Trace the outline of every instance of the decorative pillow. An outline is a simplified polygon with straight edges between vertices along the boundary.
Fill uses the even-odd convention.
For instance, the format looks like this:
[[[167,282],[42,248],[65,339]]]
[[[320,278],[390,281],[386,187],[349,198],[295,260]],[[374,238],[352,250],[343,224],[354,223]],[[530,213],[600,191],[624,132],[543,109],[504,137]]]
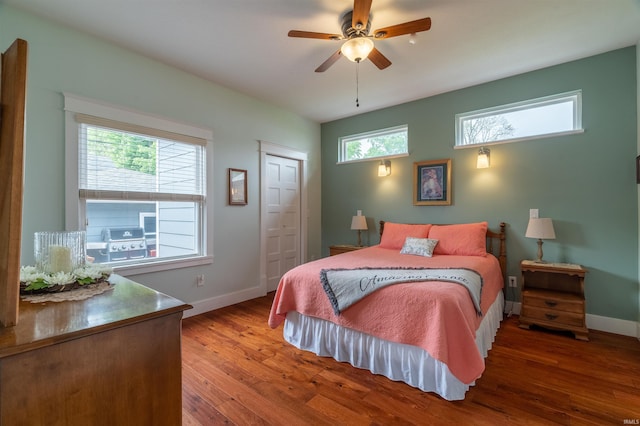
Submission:
[[[431,227],[428,237],[439,241],[434,251],[434,254],[441,255],[457,255],[480,256],[486,256],[486,244],[487,222],[447,225],[435,225]]]
[[[400,250],[403,246],[407,237],[424,238],[428,236],[431,225],[427,224],[414,225],[412,224],[400,224],[388,222],[385,222],[383,232],[380,243],[380,247],[385,248]]]
[[[405,242],[400,252],[401,254],[405,254],[416,255],[427,257],[432,257],[433,252],[439,240],[425,238],[421,238],[407,237]]]

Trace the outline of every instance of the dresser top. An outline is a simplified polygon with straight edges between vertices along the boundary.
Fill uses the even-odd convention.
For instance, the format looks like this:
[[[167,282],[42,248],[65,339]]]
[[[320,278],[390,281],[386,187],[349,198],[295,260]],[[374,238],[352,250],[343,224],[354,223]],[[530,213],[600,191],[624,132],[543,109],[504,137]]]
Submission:
[[[75,301],[32,303],[21,300],[19,306],[19,317],[17,326],[0,328],[0,358],[46,346],[125,325],[190,309],[191,306],[181,301],[118,275],[112,275],[110,281],[113,285],[113,289],[82,301]]]

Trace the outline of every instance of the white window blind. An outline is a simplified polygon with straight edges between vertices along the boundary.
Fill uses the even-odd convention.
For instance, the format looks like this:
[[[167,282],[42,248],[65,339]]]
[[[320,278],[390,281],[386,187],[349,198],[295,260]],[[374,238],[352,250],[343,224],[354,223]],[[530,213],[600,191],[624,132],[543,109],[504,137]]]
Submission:
[[[140,201],[189,201],[202,202],[205,197],[205,188],[206,171],[205,152],[206,140],[195,137],[77,113],[74,117],[78,123],[79,198]]]

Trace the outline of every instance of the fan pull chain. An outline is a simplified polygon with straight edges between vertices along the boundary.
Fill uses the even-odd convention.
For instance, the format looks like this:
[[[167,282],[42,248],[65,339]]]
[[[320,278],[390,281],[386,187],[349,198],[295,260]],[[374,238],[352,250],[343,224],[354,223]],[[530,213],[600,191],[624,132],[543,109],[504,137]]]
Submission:
[[[357,61],[356,64],[356,107],[359,108],[359,65],[360,61]]]

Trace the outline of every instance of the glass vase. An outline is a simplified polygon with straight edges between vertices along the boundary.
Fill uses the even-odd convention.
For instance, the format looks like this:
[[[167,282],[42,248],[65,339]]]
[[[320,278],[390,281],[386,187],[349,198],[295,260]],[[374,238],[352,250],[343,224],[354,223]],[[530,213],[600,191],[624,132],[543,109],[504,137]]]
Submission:
[[[60,272],[71,273],[76,269],[84,266],[86,259],[86,231],[74,231],[68,232],[36,232],[34,235],[34,255],[37,269],[41,272],[52,274]]]

